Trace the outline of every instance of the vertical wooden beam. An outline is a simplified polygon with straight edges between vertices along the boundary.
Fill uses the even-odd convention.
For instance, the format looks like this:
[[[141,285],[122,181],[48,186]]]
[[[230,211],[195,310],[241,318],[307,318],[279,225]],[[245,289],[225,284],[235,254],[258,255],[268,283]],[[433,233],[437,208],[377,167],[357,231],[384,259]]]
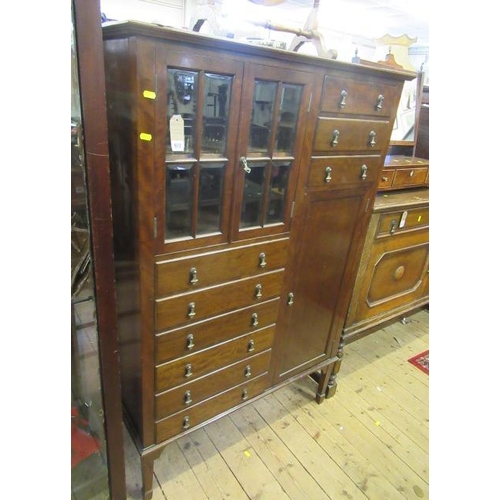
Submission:
[[[114,261],[110,178],[104,71],[104,61],[100,4],[99,0],[73,0],[80,86],[89,207],[95,290],[95,299],[99,344],[101,379],[103,397],[110,492],[113,500],[126,500],[124,445],[120,388]]]

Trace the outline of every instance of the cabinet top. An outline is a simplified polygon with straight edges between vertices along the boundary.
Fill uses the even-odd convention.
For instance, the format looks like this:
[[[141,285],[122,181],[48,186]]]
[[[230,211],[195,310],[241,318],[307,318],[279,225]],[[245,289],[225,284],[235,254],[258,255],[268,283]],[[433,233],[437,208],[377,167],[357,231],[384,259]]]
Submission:
[[[206,34],[202,34],[192,31],[137,21],[120,21],[103,23],[103,34],[104,40],[134,37],[143,37],[152,39],[156,41],[165,41],[176,44],[196,46],[235,53],[239,53],[250,56],[256,56],[277,59],[297,64],[304,64],[331,69],[347,70],[369,75],[378,74],[401,80],[412,80],[418,75],[411,71],[369,66],[304,54],[286,50],[251,44]]]
[[[390,193],[378,193],[376,197],[373,209],[375,213],[384,211],[385,210],[416,207],[421,206],[429,206],[429,188],[418,188],[409,190],[397,191]]]

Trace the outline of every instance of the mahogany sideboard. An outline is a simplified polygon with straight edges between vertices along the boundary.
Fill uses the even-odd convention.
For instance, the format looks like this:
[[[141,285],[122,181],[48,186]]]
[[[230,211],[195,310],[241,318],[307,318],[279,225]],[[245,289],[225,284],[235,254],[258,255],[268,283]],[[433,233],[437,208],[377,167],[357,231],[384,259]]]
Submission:
[[[144,498],[151,498],[154,461],[167,444],[178,437],[312,372],[319,373],[316,401],[334,393],[340,339],[403,84],[416,76],[411,72],[368,67],[137,22],[121,22],[103,26],[111,167],[120,352],[123,400],[129,426],[134,431],[141,454]]]

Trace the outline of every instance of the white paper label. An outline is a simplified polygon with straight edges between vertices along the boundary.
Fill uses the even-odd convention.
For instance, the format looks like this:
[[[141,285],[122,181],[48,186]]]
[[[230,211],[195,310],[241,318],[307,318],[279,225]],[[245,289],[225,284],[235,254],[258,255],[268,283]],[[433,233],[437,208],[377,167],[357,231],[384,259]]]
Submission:
[[[184,121],[181,115],[173,115],[170,121],[170,134],[171,148],[173,152],[183,152],[185,148],[184,125]]]

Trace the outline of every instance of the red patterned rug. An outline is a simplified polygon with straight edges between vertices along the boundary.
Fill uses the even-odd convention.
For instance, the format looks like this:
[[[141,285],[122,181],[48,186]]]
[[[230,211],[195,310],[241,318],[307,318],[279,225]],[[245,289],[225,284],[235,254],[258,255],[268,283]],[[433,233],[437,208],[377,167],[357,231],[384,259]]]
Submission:
[[[421,370],[428,375],[429,375],[429,350],[427,350],[407,360],[409,361],[409,362]]]

